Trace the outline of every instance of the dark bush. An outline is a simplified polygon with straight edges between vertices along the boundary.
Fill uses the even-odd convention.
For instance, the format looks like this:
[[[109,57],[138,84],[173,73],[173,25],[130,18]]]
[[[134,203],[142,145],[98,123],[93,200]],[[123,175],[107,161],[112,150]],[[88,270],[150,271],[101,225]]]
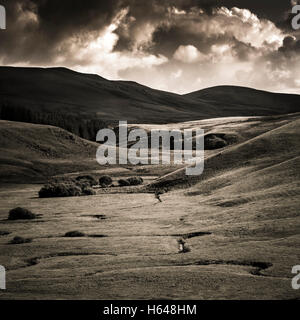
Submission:
[[[128,186],[130,186],[130,184],[128,180],[126,179],[120,179],[118,182],[119,186],[123,187]]]
[[[30,211],[26,209],[18,207],[18,208],[13,209],[9,211],[9,214],[8,219],[11,220],[28,220],[35,219],[36,217],[36,215]]]
[[[127,186],[134,186],[141,185],[143,183],[143,179],[140,177],[131,177],[127,179],[121,179],[117,182],[120,184],[118,185],[122,187]]]
[[[85,234],[83,232],[77,231],[69,231],[71,232],[67,232],[65,235],[65,237],[85,237]]]
[[[96,194],[95,190],[90,187],[86,187],[82,189],[83,196],[84,195],[96,195]]]
[[[89,175],[84,175],[82,176],[78,176],[75,180],[82,183],[83,182],[85,182],[89,184],[89,186],[93,186],[97,185],[97,182],[95,178]]]
[[[47,185],[44,186],[39,192],[39,198],[62,197],[80,196],[85,195],[95,195],[96,193],[91,187],[89,182],[86,180],[79,180],[81,181],[77,181],[73,182],[69,181],[65,183],[51,183]]]
[[[22,237],[18,236],[14,237],[10,242],[10,244],[21,244],[28,243],[32,242],[32,239],[26,239]]]
[[[113,182],[111,178],[112,177],[106,176],[102,176],[101,178],[100,176],[99,183],[101,187],[109,187],[112,183]]]
[[[67,183],[51,183],[42,187],[40,191],[39,192],[39,198],[62,197],[78,196],[82,195],[82,187],[74,183],[69,182]]]
[[[66,189],[67,189],[68,195],[69,196],[80,196],[82,193],[82,187],[78,185],[75,185],[71,184],[69,185],[68,185]]]
[[[209,135],[207,135],[204,139],[204,146],[206,150],[212,150],[222,148],[228,146],[228,143],[224,139],[217,135],[211,134]]]
[[[76,181],[74,184],[81,189],[92,187],[91,186],[89,182],[85,180],[80,180],[82,181]]]
[[[10,234],[12,232],[4,231],[0,231],[0,236],[5,236]]]
[[[129,183],[129,184],[133,186],[140,185],[143,183],[143,179],[140,177],[131,177],[127,179]]]

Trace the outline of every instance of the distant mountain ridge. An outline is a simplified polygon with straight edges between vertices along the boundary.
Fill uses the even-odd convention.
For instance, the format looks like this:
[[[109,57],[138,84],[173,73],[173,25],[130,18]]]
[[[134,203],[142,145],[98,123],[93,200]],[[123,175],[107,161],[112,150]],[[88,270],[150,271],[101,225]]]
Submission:
[[[96,132],[103,127],[116,124],[120,120],[126,120],[131,123],[162,123],[179,122],[220,117],[239,116],[264,116],[300,112],[300,95],[280,94],[267,92],[246,88],[227,86],[214,87],[183,95],[176,94],[152,89],[134,82],[126,81],[111,81],[96,75],[79,73],[65,68],[34,68],[0,67],[0,119],[58,126],[87,139],[95,140]]]

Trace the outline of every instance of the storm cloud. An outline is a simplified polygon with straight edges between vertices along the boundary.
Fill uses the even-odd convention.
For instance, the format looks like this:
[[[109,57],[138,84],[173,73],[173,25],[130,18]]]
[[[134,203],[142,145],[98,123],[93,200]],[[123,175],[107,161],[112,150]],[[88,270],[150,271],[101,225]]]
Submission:
[[[247,86],[274,91],[287,92],[298,92],[300,88],[300,77],[297,79],[300,70],[299,45],[300,37],[298,32],[291,29],[291,7],[298,1],[269,1],[241,0],[175,0],[165,1],[151,0],[147,1],[135,0],[63,0],[7,0],[2,2],[7,12],[7,30],[0,30],[0,64],[5,65],[28,66],[64,66],[83,72],[96,73],[110,79],[123,79],[136,81],[155,88],[184,93],[210,86],[225,84]]]

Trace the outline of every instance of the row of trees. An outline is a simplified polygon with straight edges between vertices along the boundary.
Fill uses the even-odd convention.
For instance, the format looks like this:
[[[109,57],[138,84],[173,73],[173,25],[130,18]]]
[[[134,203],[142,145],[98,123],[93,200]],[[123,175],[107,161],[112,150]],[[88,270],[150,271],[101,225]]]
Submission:
[[[106,121],[96,118],[96,116],[92,119],[87,117],[87,115],[77,115],[69,113],[55,111],[51,112],[37,110],[34,108],[25,107],[6,102],[3,102],[0,106],[0,119],[14,121],[31,123],[36,124],[40,124],[51,125],[59,127],[69,131],[83,138],[88,140],[95,141],[98,130],[108,127],[116,123],[113,121]]]

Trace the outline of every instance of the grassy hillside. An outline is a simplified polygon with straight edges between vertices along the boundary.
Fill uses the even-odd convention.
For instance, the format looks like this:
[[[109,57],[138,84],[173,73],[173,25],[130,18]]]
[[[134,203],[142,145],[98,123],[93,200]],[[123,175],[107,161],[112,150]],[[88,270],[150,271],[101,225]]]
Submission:
[[[217,123],[212,132],[227,132],[229,129],[231,133],[238,135],[240,142],[219,150],[206,151],[206,157],[204,171],[201,176],[186,177],[184,168],[176,171],[160,178],[154,184],[149,187],[153,188],[170,186],[172,188],[178,188],[192,184],[196,184],[195,188],[201,193],[206,191],[223,187],[223,186],[243,179],[242,183],[244,184],[248,173],[258,172],[257,177],[268,180],[263,175],[261,170],[274,167],[274,173],[278,165],[284,162],[294,159],[295,163],[299,162],[300,150],[300,133],[299,131],[300,119],[299,114],[275,117],[271,118],[257,118],[254,123],[252,118],[241,123],[229,123],[218,130],[218,119],[214,119],[210,120],[210,126],[214,120]],[[300,178],[295,166],[290,166],[290,172],[286,172],[287,177],[293,177],[299,182]],[[253,184],[257,189],[259,186],[259,182],[254,179]],[[283,181],[279,178],[274,182],[279,184]],[[252,180],[246,180],[248,184]],[[289,184],[292,189],[292,182]]]
[[[97,144],[81,138],[69,132],[58,127],[0,120],[0,148],[1,152],[0,159],[1,166],[0,173],[1,181],[18,182],[43,181],[51,176],[56,175],[82,171],[92,171],[104,169],[96,162],[96,154]],[[230,170],[235,166],[241,167],[250,162],[251,158],[256,157],[263,159],[262,164],[271,162],[275,164],[282,158],[286,161],[287,149],[297,153],[298,137],[296,125],[294,136],[296,141],[289,141],[287,132],[281,132],[275,136],[275,129],[287,125],[297,124],[300,114],[291,114],[291,115],[267,117],[255,117],[221,118],[163,125],[133,125],[133,127],[142,128],[148,131],[152,128],[161,129],[176,129],[195,128],[199,127],[204,129],[206,137],[213,135],[222,136],[225,141],[228,137],[232,140],[224,148],[205,150],[206,161],[204,174],[199,177],[194,177],[195,181],[206,179],[206,176],[213,174],[215,169]],[[184,168],[176,171],[177,166],[149,166],[126,166],[137,172],[158,175],[162,176],[156,183],[164,185],[168,181],[176,186],[187,182]],[[263,134],[270,134],[274,132],[274,137],[266,139]],[[165,172],[172,172],[168,175],[164,177]],[[266,156],[269,161],[264,161]],[[184,166],[180,164],[179,169]],[[192,183],[189,178],[188,183]],[[281,150],[281,143],[283,152]]]
[[[13,182],[44,181],[49,177],[61,173],[88,170],[99,167],[95,159],[97,144],[83,139],[65,130],[52,126],[40,125],[0,120],[0,178],[2,183],[6,181]]]
[[[234,86],[217,86],[190,93],[184,96],[197,101],[206,101],[219,108],[226,113],[230,110],[230,112],[240,112],[239,116],[246,115],[269,115],[299,112],[300,105],[299,104],[299,95],[274,93],[242,87]],[[253,110],[253,114],[244,114],[252,110]]]
[[[80,136],[94,141],[97,130],[110,124],[114,124],[119,120],[126,120],[132,123],[168,123],[220,117],[266,115],[285,114],[300,111],[300,96],[276,94],[246,88],[232,87],[220,87],[210,88],[186,95],[179,95],[149,88],[134,82],[120,81],[110,81],[95,75],[83,74],[63,68],[22,68],[0,67],[0,115],[1,119],[59,126]]]

